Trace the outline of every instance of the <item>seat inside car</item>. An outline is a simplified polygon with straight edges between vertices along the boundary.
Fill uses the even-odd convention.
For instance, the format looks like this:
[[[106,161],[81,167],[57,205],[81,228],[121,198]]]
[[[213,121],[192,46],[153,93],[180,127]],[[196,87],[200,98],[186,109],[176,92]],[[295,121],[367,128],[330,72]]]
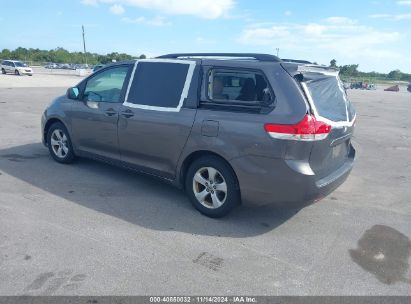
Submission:
[[[242,86],[240,93],[240,94],[237,98],[237,100],[242,101],[252,101],[256,100],[256,87],[254,79],[250,78],[247,78]]]

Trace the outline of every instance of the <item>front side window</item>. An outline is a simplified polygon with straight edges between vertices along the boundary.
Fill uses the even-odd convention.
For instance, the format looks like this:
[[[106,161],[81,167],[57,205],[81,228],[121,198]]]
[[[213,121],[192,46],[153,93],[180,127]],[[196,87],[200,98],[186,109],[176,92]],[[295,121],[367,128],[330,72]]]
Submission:
[[[87,101],[102,102],[114,102],[112,103],[120,102],[120,99],[124,84],[125,79],[127,75],[129,67],[125,66],[121,66],[108,69],[102,72],[97,74],[88,80],[83,94],[83,99]]]
[[[259,72],[235,70],[210,70],[208,74],[208,99],[216,103],[229,104],[229,103],[247,105],[270,105],[273,101],[273,97],[267,81],[263,74]]]

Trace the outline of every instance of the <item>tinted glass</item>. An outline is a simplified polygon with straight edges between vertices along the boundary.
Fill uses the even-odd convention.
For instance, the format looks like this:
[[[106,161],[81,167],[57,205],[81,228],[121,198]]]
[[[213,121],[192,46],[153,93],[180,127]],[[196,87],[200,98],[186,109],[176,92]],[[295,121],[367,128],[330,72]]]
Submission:
[[[355,114],[354,109],[345,92],[342,84],[338,77],[312,73],[308,73],[304,75],[304,81],[305,81],[319,115],[335,122],[342,121],[347,121],[347,114],[350,121]]]
[[[106,102],[119,102],[125,78],[126,78],[129,67],[124,66],[120,67],[111,68],[100,73],[89,79],[86,86],[84,93],[84,99],[89,101]]]
[[[14,63],[16,67],[25,67],[28,66],[24,63],[20,62],[16,62]]]
[[[255,104],[259,104],[262,102],[270,102],[272,98],[268,84],[264,76],[260,73],[246,71],[224,70],[217,70],[209,72],[208,95],[210,99],[221,103],[228,102],[235,102]]]
[[[131,85],[128,97],[128,102],[141,105],[172,108],[176,108],[179,104],[189,68],[188,64],[157,62],[139,62]]]

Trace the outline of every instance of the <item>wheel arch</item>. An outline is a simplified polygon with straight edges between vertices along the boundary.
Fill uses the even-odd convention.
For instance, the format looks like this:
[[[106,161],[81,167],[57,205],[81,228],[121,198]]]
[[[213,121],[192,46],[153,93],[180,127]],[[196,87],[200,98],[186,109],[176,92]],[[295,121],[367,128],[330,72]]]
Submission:
[[[71,137],[68,129],[64,122],[61,119],[54,117],[50,118],[49,118],[45,124],[43,131],[44,141],[47,146],[48,144],[47,139],[48,141],[47,135],[50,128],[53,124],[57,123],[61,123],[66,129],[69,134],[70,138]]]
[[[185,180],[188,169],[193,162],[197,159],[207,156],[213,156],[217,157],[226,163],[231,169],[234,174],[234,175],[238,189],[240,192],[239,181],[237,175],[233,167],[228,160],[221,155],[215,152],[208,150],[199,150],[191,153],[186,156],[182,163],[180,167],[179,174],[179,183],[182,187],[184,190],[185,184]]]

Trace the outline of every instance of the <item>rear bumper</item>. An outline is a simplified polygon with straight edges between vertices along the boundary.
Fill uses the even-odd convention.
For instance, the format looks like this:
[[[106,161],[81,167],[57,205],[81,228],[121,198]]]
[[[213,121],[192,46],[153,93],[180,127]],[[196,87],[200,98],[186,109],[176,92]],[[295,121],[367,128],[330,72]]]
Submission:
[[[345,163],[339,168],[326,177],[318,178],[312,170],[307,162],[265,158],[263,157],[244,157],[232,160],[231,163],[238,177],[242,199],[243,203],[250,203],[260,205],[274,204],[279,206],[302,207],[327,196],[344,183],[351,171],[355,160],[355,150],[352,146],[349,155]]]

